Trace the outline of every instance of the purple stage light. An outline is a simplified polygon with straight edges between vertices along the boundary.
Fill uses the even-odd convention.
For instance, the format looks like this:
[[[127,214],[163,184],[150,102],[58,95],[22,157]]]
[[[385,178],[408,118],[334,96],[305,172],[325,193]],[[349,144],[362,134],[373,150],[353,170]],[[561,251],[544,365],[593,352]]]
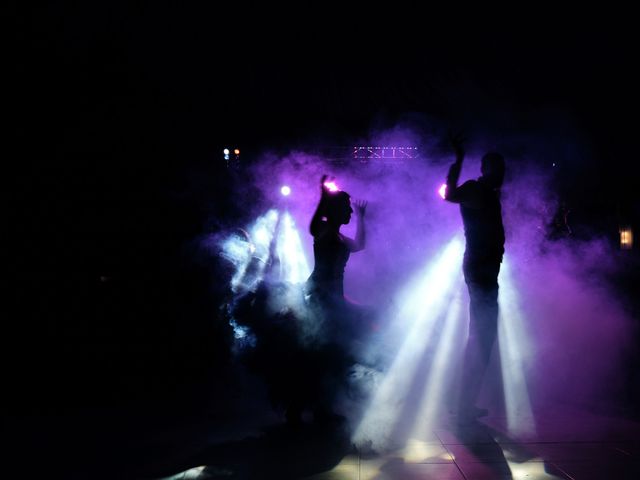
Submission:
[[[445,199],[446,190],[447,186],[446,184],[442,184],[439,189],[438,192],[442,199]]]
[[[283,196],[289,196],[291,192],[291,188],[289,186],[285,185],[281,187],[280,191]]]
[[[336,192],[340,190],[339,189],[335,182],[331,181],[329,182],[325,182],[324,185],[328,190],[332,192]]]

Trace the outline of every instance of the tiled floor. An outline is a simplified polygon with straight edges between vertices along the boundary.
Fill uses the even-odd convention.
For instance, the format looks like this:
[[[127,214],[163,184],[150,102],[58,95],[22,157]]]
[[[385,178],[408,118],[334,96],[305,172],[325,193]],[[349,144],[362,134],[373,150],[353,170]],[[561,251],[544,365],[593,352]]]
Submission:
[[[509,433],[505,417],[488,417],[479,422],[461,427],[444,420],[422,439],[408,439],[402,445],[384,452],[359,452],[338,429],[329,430],[308,426],[295,432],[277,425],[254,437],[230,444],[214,446],[192,460],[193,466],[162,478],[169,479],[286,479],[300,478],[317,480],[448,479],[472,480],[535,479],[606,480],[640,479],[640,421],[582,412],[557,411],[536,416],[536,433],[524,439]]]
[[[186,480],[190,479],[267,480],[306,479],[321,480],[446,479],[473,480],[496,479],[640,480],[640,420],[636,414],[605,415],[557,408],[535,414],[535,433],[516,434],[509,430],[507,419],[499,416],[489,416],[476,423],[462,427],[456,425],[451,417],[443,416],[431,428],[418,430],[424,433],[386,442],[373,442],[377,451],[366,445],[355,446],[352,440],[353,426],[344,422],[317,426],[310,421],[297,428],[287,427],[277,415],[243,406],[244,417],[231,416],[228,411],[210,418],[198,416],[188,421],[181,417],[169,423],[166,413],[159,412],[144,419],[138,414],[114,414],[110,418],[94,412],[83,417],[61,417],[15,420],[4,433],[5,472],[1,478],[62,478],[66,480]]]

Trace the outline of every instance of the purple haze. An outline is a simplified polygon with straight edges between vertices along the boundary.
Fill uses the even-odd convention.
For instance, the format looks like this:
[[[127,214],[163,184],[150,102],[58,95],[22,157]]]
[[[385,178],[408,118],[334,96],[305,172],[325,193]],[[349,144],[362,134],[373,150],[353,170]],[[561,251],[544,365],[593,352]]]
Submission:
[[[502,151],[506,157],[508,173],[502,196],[504,221],[507,236],[506,253],[514,275],[525,325],[532,347],[532,354],[527,359],[527,380],[532,404],[537,405],[558,401],[582,404],[612,400],[622,380],[619,374],[632,322],[601,278],[613,265],[611,246],[602,239],[549,241],[545,239],[545,229],[558,200],[550,188],[551,170],[536,155],[544,155],[544,150],[535,139],[515,136],[511,141],[477,140],[469,146],[460,182],[480,176],[479,157],[488,149]],[[367,248],[351,256],[345,274],[345,294],[353,301],[374,306],[382,311],[393,306],[394,295],[414,273],[424,267],[449,239],[463,232],[458,206],[443,201],[437,192],[454,157],[438,137],[423,136],[413,129],[398,129],[376,133],[358,144],[390,146],[419,146],[422,159],[408,159],[402,164],[389,165],[372,159],[368,164],[357,160],[341,165],[315,154],[295,150],[283,155],[266,153],[252,168],[254,181],[272,204],[263,206],[264,212],[273,205],[288,209],[295,220],[309,265],[313,269],[312,239],[308,232],[308,224],[319,199],[321,175],[328,174],[355,199],[367,199]],[[281,184],[291,185],[292,193],[284,202],[278,191]],[[341,229],[345,235],[354,236],[355,228],[353,221]],[[536,145],[536,152],[527,152],[529,145]]]

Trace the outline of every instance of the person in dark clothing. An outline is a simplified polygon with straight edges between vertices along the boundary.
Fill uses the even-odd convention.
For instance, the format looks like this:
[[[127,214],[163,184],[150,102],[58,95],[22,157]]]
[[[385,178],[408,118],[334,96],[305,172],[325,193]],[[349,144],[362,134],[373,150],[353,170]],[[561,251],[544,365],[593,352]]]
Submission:
[[[367,310],[345,299],[343,286],[344,272],[350,254],[365,249],[364,217],[367,203],[363,201],[353,201],[357,218],[356,237],[352,239],[340,233],[341,226],[349,223],[354,210],[350,195],[343,191],[331,192],[325,184],[327,175],[321,178],[321,198],[310,223],[310,232],[314,239],[314,269],[306,284],[306,300],[313,327],[313,333],[306,338],[304,347],[296,357],[299,367],[306,372],[306,376],[300,376],[290,397],[286,410],[287,421],[291,424],[299,424],[304,410],[311,407],[315,421],[336,418],[332,411],[334,399],[346,381],[348,368],[354,363],[354,344],[357,340],[359,331],[367,316]]]
[[[308,281],[308,290],[310,294],[320,297],[322,301],[334,303],[344,302],[343,280],[345,267],[351,253],[357,252],[365,248],[365,232],[364,219],[367,203],[363,201],[355,201],[357,220],[357,228],[355,240],[345,236],[339,232],[341,225],[349,223],[353,212],[350,195],[344,191],[330,192],[325,183],[328,176],[324,175],[321,180],[321,198],[310,225],[310,232],[314,239],[314,269]]]
[[[498,330],[498,276],[504,252],[505,237],[501,211],[500,189],[504,179],[505,169],[504,159],[500,154],[493,152],[483,155],[481,163],[481,177],[476,180],[470,180],[459,186],[457,185],[465,153],[461,137],[452,137],[451,142],[456,155],[456,162],[450,166],[445,194],[445,200],[459,204],[464,227],[466,243],[463,264],[463,272],[470,296],[470,310],[469,333],[463,364],[462,381],[457,410],[459,420],[464,422],[488,414],[487,410],[477,407],[476,403]]]

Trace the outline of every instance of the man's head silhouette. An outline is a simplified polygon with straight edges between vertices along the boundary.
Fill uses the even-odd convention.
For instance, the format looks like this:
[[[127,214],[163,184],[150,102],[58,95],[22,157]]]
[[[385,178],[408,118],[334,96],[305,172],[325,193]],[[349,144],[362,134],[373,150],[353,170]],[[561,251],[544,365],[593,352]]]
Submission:
[[[503,183],[505,172],[505,162],[503,157],[499,153],[491,152],[483,155],[481,162],[481,171],[483,180],[494,188],[499,188]]]

